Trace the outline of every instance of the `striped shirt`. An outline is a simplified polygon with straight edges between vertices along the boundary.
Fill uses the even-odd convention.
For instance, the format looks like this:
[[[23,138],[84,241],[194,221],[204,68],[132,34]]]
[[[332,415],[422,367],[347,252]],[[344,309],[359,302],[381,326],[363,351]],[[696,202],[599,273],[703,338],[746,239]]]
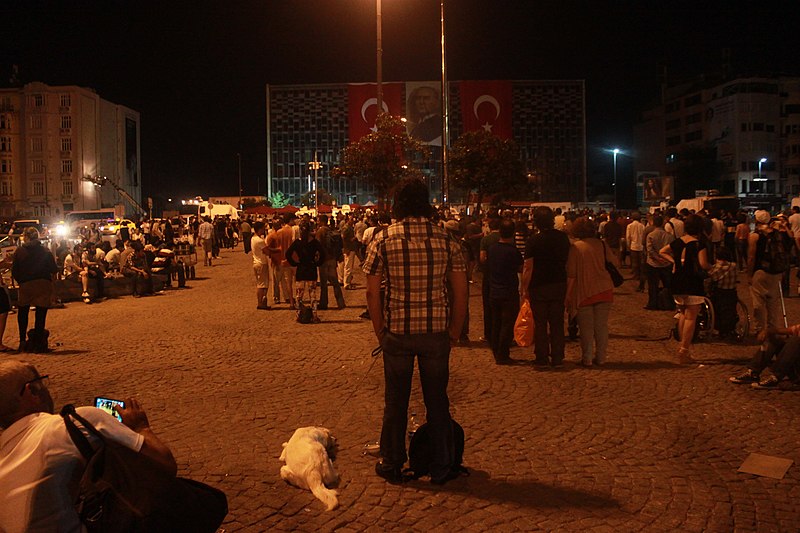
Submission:
[[[710,278],[716,282],[718,288],[723,289],[735,289],[737,281],[737,268],[736,263],[729,262],[724,260],[717,260],[713,266],[708,272]]]
[[[383,276],[386,281],[386,293],[384,303],[386,326],[391,333],[404,335],[443,332],[448,327],[448,303],[446,291],[446,276],[448,272],[465,272],[466,267],[459,243],[450,237],[444,229],[423,218],[407,217],[374,237],[371,242],[362,268],[367,275]]]

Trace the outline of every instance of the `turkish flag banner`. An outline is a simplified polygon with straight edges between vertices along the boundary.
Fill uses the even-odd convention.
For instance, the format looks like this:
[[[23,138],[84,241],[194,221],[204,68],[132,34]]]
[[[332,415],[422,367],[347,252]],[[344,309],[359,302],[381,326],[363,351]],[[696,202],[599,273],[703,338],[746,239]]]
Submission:
[[[511,81],[461,81],[460,86],[460,98],[464,131],[475,131],[483,129],[503,139],[512,139],[512,86]]]
[[[377,84],[348,84],[348,142],[355,142],[372,132],[376,131],[375,123],[378,115],[377,98]],[[383,111],[395,116],[402,116],[402,83],[382,83],[383,101]]]

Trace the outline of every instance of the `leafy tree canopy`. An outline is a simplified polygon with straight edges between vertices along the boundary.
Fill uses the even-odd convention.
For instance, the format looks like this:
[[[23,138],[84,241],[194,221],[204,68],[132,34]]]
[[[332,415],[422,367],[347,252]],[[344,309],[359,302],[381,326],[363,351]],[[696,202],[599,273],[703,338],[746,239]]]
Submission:
[[[289,204],[289,200],[282,192],[278,191],[269,197],[269,201],[272,207],[276,208],[280,208],[284,207]]]
[[[333,205],[335,202],[335,197],[329,193],[323,188],[318,189],[319,205]],[[299,201],[301,206],[305,206],[309,208],[315,208],[315,201],[316,197],[314,191],[309,191],[300,197]]]
[[[526,185],[524,169],[517,145],[511,140],[504,140],[484,130],[463,133],[450,149],[448,166],[451,183],[465,190],[478,192],[478,207],[485,196],[504,192],[520,190]]]
[[[385,198],[394,185],[407,176],[421,174],[416,165],[431,155],[425,145],[408,135],[404,124],[401,120],[383,112],[376,120],[376,131],[350,144],[342,151],[342,165],[333,169],[332,174],[337,177],[358,178],[375,187],[379,198]]]

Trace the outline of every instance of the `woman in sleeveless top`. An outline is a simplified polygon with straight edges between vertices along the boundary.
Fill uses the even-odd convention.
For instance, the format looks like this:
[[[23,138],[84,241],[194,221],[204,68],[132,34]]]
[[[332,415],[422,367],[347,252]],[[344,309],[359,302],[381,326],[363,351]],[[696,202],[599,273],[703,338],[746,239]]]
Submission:
[[[707,251],[699,239],[703,231],[704,224],[702,217],[692,214],[687,217],[684,226],[685,234],[660,250],[661,255],[674,264],[673,271],[672,288],[675,301],[678,305],[680,315],[678,326],[680,334],[680,346],[678,352],[678,358],[681,365],[695,362],[689,353],[695,330],[697,316],[704,299],[705,290],[703,281],[705,276],[704,272],[710,269],[712,265],[708,261]]]

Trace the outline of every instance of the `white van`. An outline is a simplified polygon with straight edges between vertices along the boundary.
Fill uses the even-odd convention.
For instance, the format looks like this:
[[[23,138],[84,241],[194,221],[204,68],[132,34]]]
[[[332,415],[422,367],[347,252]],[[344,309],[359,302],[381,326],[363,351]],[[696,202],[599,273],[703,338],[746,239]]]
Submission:
[[[212,219],[216,216],[228,216],[232,219],[239,219],[239,214],[235,206],[228,204],[213,203],[211,202],[203,201],[198,204],[198,217],[210,216]]]

